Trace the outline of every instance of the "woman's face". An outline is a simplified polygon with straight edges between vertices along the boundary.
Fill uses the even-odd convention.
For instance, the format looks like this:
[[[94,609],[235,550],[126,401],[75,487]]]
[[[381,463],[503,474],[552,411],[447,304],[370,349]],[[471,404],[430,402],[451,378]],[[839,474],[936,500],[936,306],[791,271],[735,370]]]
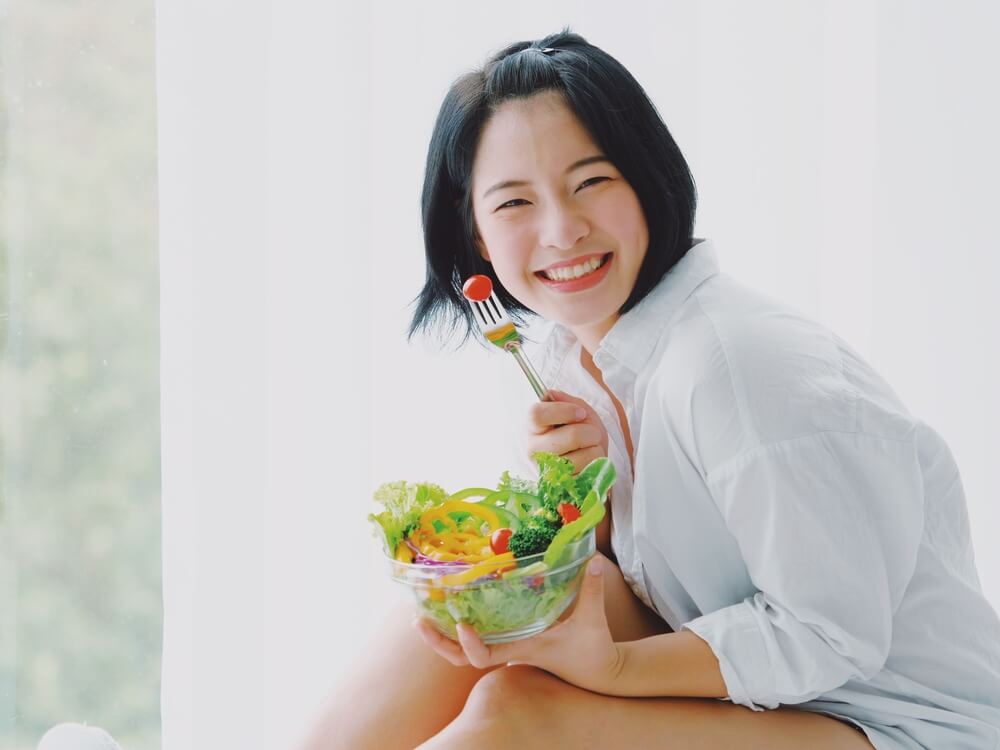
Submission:
[[[618,311],[631,293],[648,246],[648,229],[637,195],[618,170],[609,162],[556,92],[546,92],[527,99],[513,100],[502,105],[484,127],[474,161],[472,179],[474,217],[481,241],[480,251],[504,286],[520,302],[546,319],[557,321],[572,330],[590,350],[596,346],[618,318]]]

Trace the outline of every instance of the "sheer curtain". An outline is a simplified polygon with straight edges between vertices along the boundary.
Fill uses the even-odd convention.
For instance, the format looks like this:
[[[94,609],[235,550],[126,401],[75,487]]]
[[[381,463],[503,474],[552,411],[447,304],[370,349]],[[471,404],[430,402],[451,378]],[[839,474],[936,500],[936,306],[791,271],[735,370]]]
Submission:
[[[983,585],[1000,604],[1000,553],[992,543],[1000,482],[991,468],[998,451],[1000,308],[993,286],[999,268],[992,216],[998,197],[1000,115],[991,86],[1000,55],[991,43],[1000,21],[997,8],[986,1],[949,8],[908,3],[630,3],[611,10],[598,3],[514,1],[498,7],[457,2],[328,4],[171,0],[158,9],[165,640],[163,698],[165,749],[285,747],[364,643],[396,591],[387,582],[365,520],[372,488],[389,479],[433,480],[450,487],[488,482],[510,463],[509,438],[532,395],[511,360],[473,345],[454,355],[403,340],[409,305],[423,279],[418,204],[423,158],[436,109],[451,79],[511,39],[540,37],[567,24],[616,56],[644,83],[690,161],[701,191],[699,234],[716,239],[726,270],[825,321],[875,363],[911,408],[948,438],[964,474]]]

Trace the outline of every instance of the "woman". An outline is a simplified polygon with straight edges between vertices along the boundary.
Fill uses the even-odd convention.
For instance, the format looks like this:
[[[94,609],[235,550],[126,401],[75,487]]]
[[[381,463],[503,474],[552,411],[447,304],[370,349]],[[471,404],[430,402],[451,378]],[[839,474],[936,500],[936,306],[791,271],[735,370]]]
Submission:
[[[556,400],[531,407],[528,448],[563,454],[579,468],[599,455],[609,455],[620,470],[599,549],[572,616],[538,637],[488,648],[465,626],[455,644],[418,622],[413,635],[394,634],[318,727],[312,747],[532,748],[541,747],[993,748],[1000,745],[1000,622],[977,584],[960,477],[946,445],[931,429],[909,414],[885,382],[845,343],[818,325],[721,275],[711,243],[692,238],[696,192],[685,161],[643,90],[617,60],[566,31],[532,43],[515,43],[454,84],[441,108],[428,155],[423,201],[428,275],[414,318],[413,332],[443,320],[472,326],[459,287],[471,274],[489,274],[505,307],[552,322],[538,361]]]

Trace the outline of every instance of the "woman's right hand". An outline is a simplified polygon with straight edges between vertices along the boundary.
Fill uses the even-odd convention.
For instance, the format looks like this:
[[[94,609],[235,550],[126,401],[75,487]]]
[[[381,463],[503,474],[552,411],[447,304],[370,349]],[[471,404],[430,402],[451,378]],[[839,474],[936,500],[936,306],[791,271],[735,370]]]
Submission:
[[[549,390],[551,400],[532,403],[529,412],[529,435],[527,443],[529,457],[540,451],[557,454],[571,461],[577,473],[594,459],[608,455],[608,434],[600,418],[590,405],[583,400],[560,391]]]

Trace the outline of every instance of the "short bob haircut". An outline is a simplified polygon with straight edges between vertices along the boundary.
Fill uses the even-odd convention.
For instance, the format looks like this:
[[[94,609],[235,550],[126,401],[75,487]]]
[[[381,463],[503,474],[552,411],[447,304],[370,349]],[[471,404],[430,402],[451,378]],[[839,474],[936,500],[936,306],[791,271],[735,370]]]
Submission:
[[[441,106],[429,144],[421,202],[427,274],[409,329],[409,337],[443,322],[450,324],[449,333],[460,333],[464,342],[477,327],[461,289],[465,279],[477,273],[491,277],[496,294],[515,320],[523,321],[529,310],[510,295],[478,252],[471,191],[472,169],[478,141],[486,123],[503,103],[543,92],[557,91],[594,141],[636,192],[647,223],[650,241],[633,290],[619,312],[625,313],[643,299],[691,246],[696,206],[696,188],[686,161],[648,96],[626,68],[605,52],[567,29],[538,41],[512,43],[489,60],[484,67],[461,76],[451,86]]]

